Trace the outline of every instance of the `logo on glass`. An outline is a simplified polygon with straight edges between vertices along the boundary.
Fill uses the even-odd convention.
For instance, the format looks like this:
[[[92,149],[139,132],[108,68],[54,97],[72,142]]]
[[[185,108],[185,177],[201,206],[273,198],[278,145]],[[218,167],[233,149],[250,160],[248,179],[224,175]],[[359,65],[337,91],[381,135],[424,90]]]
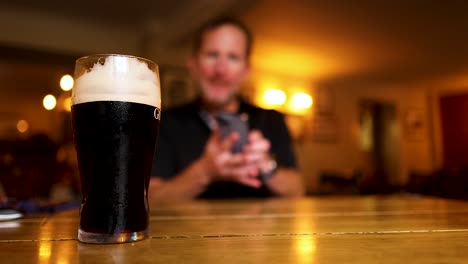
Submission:
[[[155,108],[154,113],[154,115],[155,119],[160,120],[161,114],[161,110],[159,108]]]

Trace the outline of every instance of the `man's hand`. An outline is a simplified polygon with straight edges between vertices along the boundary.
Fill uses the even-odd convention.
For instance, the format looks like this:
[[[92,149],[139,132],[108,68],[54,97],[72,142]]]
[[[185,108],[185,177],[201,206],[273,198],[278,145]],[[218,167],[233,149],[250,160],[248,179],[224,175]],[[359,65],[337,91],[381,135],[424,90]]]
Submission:
[[[257,130],[254,130],[249,133],[248,138],[248,144],[244,148],[243,152],[246,160],[248,164],[254,166],[261,172],[267,172],[270,168],[271,158],[269,154],[270,146],[271,148],[271,143],[265,138],[261,132]]]
[[[255,188],[259,188],[262,183],[258,178],[259,172],[258,165],[254,162],[249,162],[246,153],[237,153],[233,154],[231,150],[235,142],[239,139],[239,135],[234,132],[224,138],[220,136],[219,132],[215,130],[210,137],[205,147],[205,149],[199,161],[204,169],[204,172],[208,174],[213,181],[231,181],[240,183]],[[251,159],[256,159],[254,154],[258,151],[252,151],[252,155]],[[254,148],[258,148],[257,143]]]
[[[216,130],[210,137],[200,158],[189,166],[176,177],[168,180],[161,180],[157,178],[151,180],[149,188],[151,198],[159,202],[179,200],[192,199],[205,191],[207,186],[212,182],[217,181],[228,181],[235,182],[256,188],[261,187],[262,183],[258,178],[260,171],[265,172],[264,168],[269,166],[271,159],[269,155],[270,143],[259,131],[253,131],[248,134],[248,142],[244,148],[243,152],[234,154],[231,151],[232,147],[239,137],[238,133],[233,133],[223,139]],[[275,195],[287,197],[298,197],[304,195],[305,191],[301,176],[294,168],[280,168],[275,172],[275,176],[265,182],[266,187]]]

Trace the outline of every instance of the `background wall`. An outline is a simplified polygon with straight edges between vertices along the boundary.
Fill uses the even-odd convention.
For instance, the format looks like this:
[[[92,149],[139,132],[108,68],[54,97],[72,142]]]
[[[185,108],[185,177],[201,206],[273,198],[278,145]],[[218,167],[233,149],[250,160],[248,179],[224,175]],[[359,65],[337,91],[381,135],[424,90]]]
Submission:
[[[125,53],[147,57],[159,63],[163,75],[186,80],[189,88],[181,94],[181,102],[195,93],[184,68],[194,30],[205,21],[221,14],[233,14],[246,22],[255,35],[254,52],[252,59],[252,74],[243,91],[253,102],[260,103],[261,92],[268,88],[282,88],[288,95],[298,90],[310,93],[315,100],[312,109],[304,114],[291,113],[286,105],[281,109],[289,114],[288,121],[297,136],[296,149],[301,169],[310,191],[316,190],[318,176],[325,171],[335,171],[346,175],[366,167],[368,161],[360,141],[359,105],[362,100],[391,103],[397,107],[397,122],[395,129],[400,133],[398,149],[400,161],[399,173],[392,178],[395,183],[404,184],[411,172],[429,172],[443,167],[443,149],[439,100],[442,95],[468,93],[468,53],[466,49],[467,38],[468,20],[464,12],[467,7],[463,2],[438,3],[394,1],[361,1],[357,3],[343,3],[298,1],[288,2],[271,0],[245,1],[160,1],[138,0],[131,4],[117,1],[111,6],[86,0],[80,2],[15,0],[0,4],[0,46],[7,52],[0,53],[0,128],[12,127],[19,118],[30,120],[30,133],[44,132],[56,138],[61,113],[45,111],[41,106],[43,96],[48,93],[60,96],[58,81],[61,75],[72,72],[74,59],[79,56],[94,53]],[[332,140],[318,140],[314,126],[325,101],[328,113],[333,120],[328,132]],[[24,59],[31,55],[20,56],[25,49],[60,58],[58,63],[47,64],[42,56],[31,63]],[[421,124],[418,129],[411,129],[415,121]],[[18,77],[9,82],[4,81],[13,75]],[[13,57],[8,51],[17,49]]]

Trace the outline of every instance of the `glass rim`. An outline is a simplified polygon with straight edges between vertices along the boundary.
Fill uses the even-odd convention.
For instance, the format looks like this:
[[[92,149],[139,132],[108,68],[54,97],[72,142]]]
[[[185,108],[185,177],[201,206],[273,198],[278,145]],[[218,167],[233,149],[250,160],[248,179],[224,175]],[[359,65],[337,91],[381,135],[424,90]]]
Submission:
[[[110,54],[101,53],[97,53],[99,54],[93,54],[80,57],[76,59],[75,63],[79,63],[80,61],[92,58],[105,57],[121,57],[134,58],[145,62],[148,63],[155,64],[153,65],[158,66],[158,64],[152,60],[137,56],[124,54],[108,53]]]

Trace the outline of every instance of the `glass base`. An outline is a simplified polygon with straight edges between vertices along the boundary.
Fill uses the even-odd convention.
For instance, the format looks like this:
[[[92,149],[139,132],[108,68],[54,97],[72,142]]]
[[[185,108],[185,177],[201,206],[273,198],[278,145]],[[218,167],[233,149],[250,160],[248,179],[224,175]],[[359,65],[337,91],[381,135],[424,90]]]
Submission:
[[[85,243],[98,244],[104,244],[125,243],[134,242],[142,240],[148,238],[148,231],[147,229],[143,231],[115,234],[110,234],[92,233],[84,231],[80,229],[78,231],[78,240]]]

